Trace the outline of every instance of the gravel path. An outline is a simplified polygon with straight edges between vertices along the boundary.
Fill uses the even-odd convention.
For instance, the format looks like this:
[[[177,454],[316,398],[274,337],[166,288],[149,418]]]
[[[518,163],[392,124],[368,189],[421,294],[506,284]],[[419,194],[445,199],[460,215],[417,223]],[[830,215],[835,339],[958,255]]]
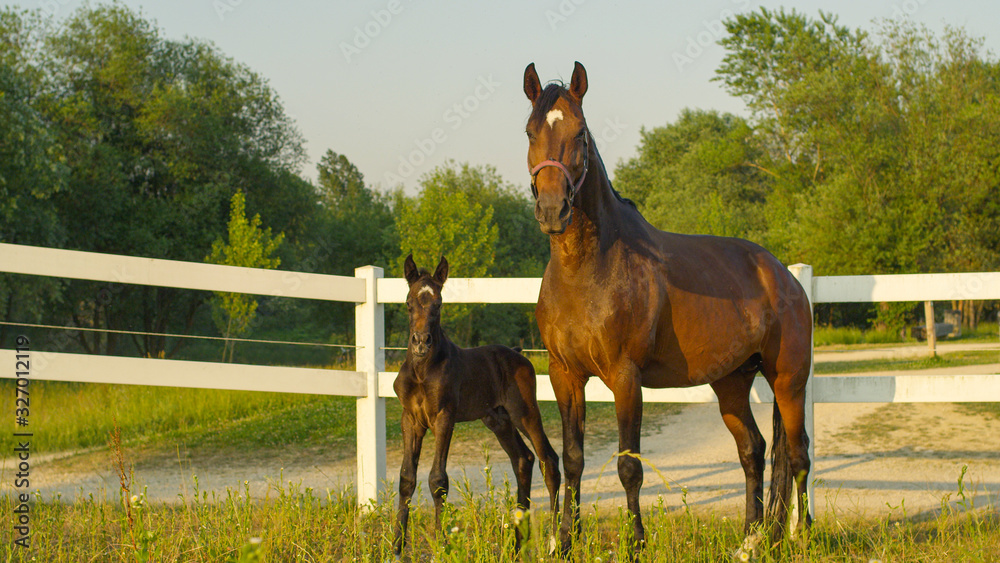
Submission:
[[[908,515],[940,508],[942,500],[958,501],[958,482],[963,466],[969,466],[963,483],[977,506],[1000,506],[1000,421],[988,420],[955,404],[820,404],[816,406],[816,458],[812,475],[816,482],[816,513],[832,511],[840,515],[879,516],[902,513],[903,500]],[[648,506],[662,497],[667,506],[678,508],[685,502],[695,509],[742,517],[745,484],[733,442],[713,404],[686,406],[682,413],[668,418],[642,440],[643,456],[647,461],[641,504]],[[227,487],[243,489],[245,480],[254,495],[263,496],[278,483],[292,482],[321,492],[353,484],[354,460],[326,463],[322,456],[297,454],[260,461],[251,456],[204,459],[179,458],[140,463],[135,473],[139,483],[147,486],[150,499],[171,500],[194,494],[196,475],[199,490],[224,495]],[[33,458],[32,483],[46,499],[58,496],[65,500],[118,493],[118,479],[104,453],[63,460]],[[623,504],[624,494],[618,481],[613,442],[588,439],[582,497],[584,507]],[[454,448],[449,469],[453,486],[466,478],[476,492],[484,488],[482,445]],[[499,445],[489,441],[493,478],[498,484],[511,470]],[[420,469],[420,501],[429,503],[426,482],[433,445],[429,435]],[[771,436],[771,404],[754,405],[755,416],[768,443]],[[536,467],[533,497],[537,506],[545,506],[547,496]],[[387,462],[389,479],[395,480],[400,462],[400,452],[390,450]],[[1000,364],[975,369],[981,373],[1000,373]],[[3,460],[3,474],[12,475],[13,459]],[[561,442],[550,427],[553,444],[561,453]],[[10,479],[3,479],[2,490],[9,491]]]

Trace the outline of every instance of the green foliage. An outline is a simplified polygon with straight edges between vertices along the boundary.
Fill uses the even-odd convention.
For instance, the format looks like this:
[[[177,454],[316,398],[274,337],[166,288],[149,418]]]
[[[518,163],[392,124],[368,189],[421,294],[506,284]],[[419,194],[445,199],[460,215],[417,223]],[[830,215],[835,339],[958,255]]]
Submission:
[[[459,171],[453,165],[438,167],[421,178],[421,192],[416,198],[403,200],[397,219],[401,253],[397,262],[399,272],[406,256],[412,252],[417,264],[433,269],[441,256],[447,256],[450,264],[450,275],[454,277],[483,277],[494,263],[499,230],[492,220],[494,212],[492,205],[484,204],[473,197],[472,193],[486,188],[486,183],[491,180],[490,172],[465,166]]]
[[[814,345],[818,347],[825,346],[848,346],[860,344],[881,344],[906,342],[907,338],[901,336],[899,332],[891,332],[887,330],[872,329],[866,330],[854,327],[842,327],[816,326],[813,333]]]
[[[329,149],[317,166],[320,209],[314,229],[316,261],[324,272],[342,275],[353,275],[355,268],[365,265],[374,265],[387,268],[394,264],[398,247],[394,217],[390,198],[365,185],[363,174],[344,156]]]
[[[620,164],[616,170],[616,184],[624,195],[634,200],[647,219],[661,229],[684,233],[734,236],[759,240],[765,228],[763,206],[770,184],[766,174],[755,165],[761,152],[754,142],[751,129],[745,120],[736,116],[708,111],[684,110],[676,122],[650,130],[643,130],[638,156]]]
[[[532,203],[525,195],[503,180],[493,167],[450,162],[421,177],[421,192],[413,199],[397,192],[395,207],[399,244],[396,272],[401,273],[403,260],[411,251],[418,265],[433,270],[441,256],[447,256],[451,277],[541,277],[548,259],[548,241],[539,232],[531,211]],[[445,305],[443,322],[460,345],[469,346],[484,343],[502,343],[510,346],[539,341],[531,308],[520,305]],[[390,330],[390,341],[405,341],[406,329],[402,315],[396,314]]]
[[[266,80],[201,40],[167,40],[151,21],[121,4],[80,7],[58,25],[36,12],[0,11],[0,114],[0,138],[17,141],[0,149],[0,213],[17,213],[18,221],[1,220],[0,234],[4,241],[200,262],[214,241],[226,232],[227,206],[232,194],[242,189],[251,207],[262,209],[262,222],[278,230],[298,236],[313,188],[295,175],[305,157],[302,139]],[[0,283],[0,294],[33,304],[4,312],[20,321],[42,316],[50,324],[157,333],[190,331],[206,295],[165,288],[119,286],[76,280],[36,288],[5,276]],[[60,349],[156,356],[173,354],[164,337],[153,334],[133,337],[93,332],[60,343]]]
[[[889,302],[887,303],[881,303],[877,311],[876,317],[873,323],[876,328],[881,331],[897,335],[903,333],[907,327],[913,325],[917,322],[918,318],[916,311],[918,307],[918,303],[914,302]]]
[[[204,259],[210,263],[241,267],[271,269],[276,268],[280,263],[280,259],[272,256],[285,238],[283,232],[273,237],[270,228],[262,229],[260,215],[256,213],[251,220],[247,219],[245,207],[245,197],[242,191],[237,191],[232,197],[227,241],[218,238],[212,245],[212,252]],[[226,339],[243,336],[249,332],[256,316],[258,302],[255,297],[247,294],[223,292],[216,292],[213,301],[214,318],[218,327]],[[235,343],[229,342],[229,361],[231,361]]]
[[[774,190],[767,202],[767,212],[775,218],[766,237],[770,247],[786,260],[808,262],[824,275],[996,268],[996,198],[1000,175],[995,163],[1000,154],[997,144],[983,141],[1000,126],[1000,65],[980,54],[981,43],[951,28],[940,42],[925,30],[906,23],[884,22],[876,37],[840,26],[833,15],[821,13],[818,21],[796,13],[763,9],[726,21],[728,36],[720,42],[728,50],[717,76],[729,92],[744,99],[752,110],[755,133],[765,151],[757,163],[774,174]]]

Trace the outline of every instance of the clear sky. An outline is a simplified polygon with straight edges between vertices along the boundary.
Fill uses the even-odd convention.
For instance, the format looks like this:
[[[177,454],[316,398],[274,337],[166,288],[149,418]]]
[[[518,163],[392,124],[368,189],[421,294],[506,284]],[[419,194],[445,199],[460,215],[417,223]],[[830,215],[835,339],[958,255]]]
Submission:
[[[987,50],[1000,53],[1000,2],[981,0],[850,0],[839,2],[746,0],[670,1],[557,0],[492,2],[413,0],[319,1],[211,0],[124,0],[124,4],[139,9],[170,38],[196,37],[214,42],[223,52],[268,78],[306,139],[309,159],[301,175],[315,180],[315,164],[328,148],[345,155],[360,168],[368,183],[389,189],[401,181],[412,194],[421,175],[447,160],[494,165],[506,181],[527,187],[525,123],[530,107],[522,91],[523,69],[533,61],[542,80],[569,79],[576,60],[587,67],[590,88],[583,106],[609,172],[620,160],[634,156],[642,129],[669,124],[686,107],[743,113],[743,102],[726,94],[717,82],[710,82],[724,52],[715,42],[724,35],[720,20],[761,7],[795,9],[815,19],[820,9],[838,14],[841,24],[875,30],[874,19],[907,17],[940,33],[946,24],[963,27],[972,37],[985,37]],[[29,0],[17,3],[24,8],[41,7],[65,17],[80,5],[79,0]]]

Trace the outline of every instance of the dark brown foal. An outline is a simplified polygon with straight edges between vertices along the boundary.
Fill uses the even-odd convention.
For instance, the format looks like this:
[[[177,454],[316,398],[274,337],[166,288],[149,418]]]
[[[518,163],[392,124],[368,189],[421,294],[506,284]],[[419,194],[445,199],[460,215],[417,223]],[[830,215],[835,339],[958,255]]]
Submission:
[[[406,304],[408,308],[410,336],[405,360],[394,383],[394,390],[402,405],[403,460],[400,468],[399,501],[394,547],[395,555],[399,555],[405,542],[410,502],[416,483],[416,472],[423,439],[428,428],[436,435],[436,449],[428,483],[434,502],[438,530],[443,505],[449,488],[446,465],[454,423],[481,419],[496,436],[511,460],[517,481],[517,507],[526,511],[530,505],[530,490],[534,456],[517,431],[529,437],[538,455],[548,491],[554,520],[557,512],[560,481],[558,457],[544,433],[536,398],[536,379],[532,364],[516,350],[497,345],[465,349],[458,347],[447,338],[440,324],[441,292],[448,275],[448,263],[443,256],[434,274],[417,268],[411,254],[405,261],[404,272],[409,288]],[[520,530],[515,528],[515,548],[519,550],[521,539]]]

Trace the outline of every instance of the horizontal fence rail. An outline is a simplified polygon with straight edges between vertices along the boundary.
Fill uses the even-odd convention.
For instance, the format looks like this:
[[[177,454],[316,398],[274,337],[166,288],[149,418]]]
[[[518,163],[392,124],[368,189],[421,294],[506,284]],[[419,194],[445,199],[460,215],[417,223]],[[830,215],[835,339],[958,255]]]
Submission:
[[[442,290],[442,300],[446,303],[517,303],[536,304],[541,285],[541,278],[449,278]],[[405,303],[408,291],[407,280],[400,278],[384,278],[377,280],[377,299],[379,303]]]
[[[362,372],[306,368],[219,363],[209,362],[60,353],[31,350],[30,357],[32,379],[55,381],[156,386],[330,395],[361,397],[367,395],[366,380]],[[6,365],[14,365],[16,352],[12,350],[0,350],[0,360]],[[15,372],[0,369],[0,378],[15,378]]]
[[[15,273],[117,283],[298,298],[353,302],[357,303],[365,301],[365,281],[354,277],[325,275],[277,270],[273,270],[95,253],[0,243],[0,271]]]
[[[405,302],[408,287],[404,279],[383,279],[381,268],[359,267],[353,277],[246,268],[43,248],[0,243],[0,272],[132,284],[348,302],[355,302],[357,362],[356,371],[230,364],[32,351],[32,378],[47,380],[357,396],[358,456],[358,501],[362,504],[375,501],[380,488],[385,485],[385,398],[395,396],[392,386],[396,373],[385,371],[384,304]],[[907,301],[944,301],[956,299],[1000,299],[1000,273],[835,276],[813,277],[809,266],[789,266],[804,287],[812,303]],[[1000,402],[1000,375],[813,376],[808,389],[807,427],[812,436],[812,407],[813,403],[898,402]],[[442,297],[446,303],[536,303],[541,283],[539,278],[480,279],[452,277],[445,286]],[[718,401],[709,385],[676,389],[643,389],[645,402],[709,403]],[[597,378],[591,378],[586,389],[587,401],[613,401],[613,393]],[[750,399],[755,403],[773,403],[773,394],[763,379],[756,379]],[[548,375],[538,375],[537,399],[555,400]],[[13,366],[15,351],[0,349],[0,360]]]
[[[890,275],[825,276],[814,278],[813,303],[882,302],[972,300],[1000,299],[1000,273],[979,273],[902,274]]]

